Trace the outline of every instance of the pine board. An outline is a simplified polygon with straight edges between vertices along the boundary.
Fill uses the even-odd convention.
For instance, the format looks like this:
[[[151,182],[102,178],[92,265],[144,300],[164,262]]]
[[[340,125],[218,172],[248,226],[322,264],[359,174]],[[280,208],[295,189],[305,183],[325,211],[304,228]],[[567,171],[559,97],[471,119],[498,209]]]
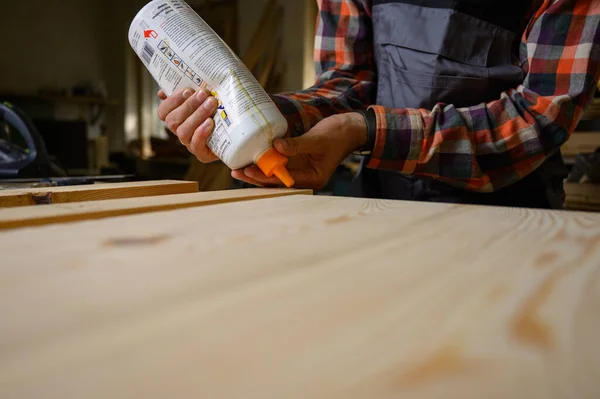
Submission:
[[[217,191],[135,198],[56,204],[41,206],[15,207],[3,210],[0,214],[0,230],[78,221],[152,212],[223,203],[275,197],[287,195],[304,194],[310,195],[313,191],[307,190],[283,189],[250,189]]]
[[[588,132],[576,131],[571,134],[569,139],[565,142],[561,148],[561,152],[564,157],[574,157],[581,153],[590,153],[595,152],[597,148],[600,148],[600,132]]]
[[[159,180],[159,181],[126,182],[122,183],[102,183],[85,185],[6,190],[0,191],[0,208],[42,204],[50,204],[112,199],[141,197],[172,194],[176,194],[198,192],[198,183],[190,181]]]
[[[428,398],[600,398],[600,214],[384,201],[300,195],[268,199],[0,232],[0,315],[0,397],[15,399],[39,397],[50,398],[308,398]]]
[[[570,209],[577,210],[600,211],[600,184],[594,183],[565,183],[564,186],[566,196],[565,203],[565,208]]]

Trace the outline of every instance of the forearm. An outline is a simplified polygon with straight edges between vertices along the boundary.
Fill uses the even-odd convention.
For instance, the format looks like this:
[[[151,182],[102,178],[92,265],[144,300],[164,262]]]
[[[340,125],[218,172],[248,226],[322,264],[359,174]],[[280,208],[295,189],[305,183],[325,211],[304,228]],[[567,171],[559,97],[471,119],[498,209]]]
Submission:
[[[374,104],[375,88],[375,66],[373,54],[373,38],[371,26],[371,13],[370,0],[318,0],[319,11],[315,39],[315,62],[317,81],[312,87],[297,92],[275,94],[271,97],[288,120],[291,135],[298,135],[307,131],[323,119],[335,114],[364,109],[370,104]]]
[[[364,72],[355,78],[341,78],[327,81],[323,84],[318,84],[308,89],[293,93],[283,93],[271,95],[272,99],[286,118],[288,122],[291,135],[296,136],[306,132],[324,118],[332,115],[366,109],[368,105],[374,103],[373,95],[375,89],[371,73]],[[365,76],[365,80],[359,80],[360,76]]]
[[[376,141],[368,168],[396,170],[402,173],[435,178],[456,186],[475,191],[491,192],[511,184],[531,173],[566,141],[574,128],[581,110],[574,106],[570,98],[557,99],[553,102],[522,87],[517,90],[512,90],[504,94],[501,99],[478,107],[458,108],[451,105],[439,106],[430,111],[410,109],[391,109],[377,106],[373,107],[377,116]],[[571,115],[572,119],[566,120],[564,115]]]

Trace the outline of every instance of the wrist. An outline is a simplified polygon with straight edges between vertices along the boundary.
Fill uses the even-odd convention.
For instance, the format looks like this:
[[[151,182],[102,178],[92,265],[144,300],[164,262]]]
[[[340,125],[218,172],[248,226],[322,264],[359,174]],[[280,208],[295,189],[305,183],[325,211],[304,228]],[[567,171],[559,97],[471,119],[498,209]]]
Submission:
[[[368,143],[368,126],[365,118],[360,112],[350,112],[345,114],[344,114],[346,121],[346,130],[349,134],[347,137],[349,153],[353,152],[365,147]]]
[[[360,147],[354,148],[352,152],[356,155],[363,156],[369,156],[374,148],[376,137],[376,130],[377,124],[376,115],[374,110],[369,108],[368,110],[354,112],[358,115],[363,119],[363,123],[365,127],[364,134],[364,138]]]

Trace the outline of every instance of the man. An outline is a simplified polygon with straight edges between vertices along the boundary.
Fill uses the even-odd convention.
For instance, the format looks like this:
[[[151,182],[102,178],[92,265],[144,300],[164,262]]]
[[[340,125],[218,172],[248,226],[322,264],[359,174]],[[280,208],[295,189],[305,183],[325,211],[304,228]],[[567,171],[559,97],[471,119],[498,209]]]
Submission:
[[[275,141],[276,150],[290,157],[289,170],[299,187],[319,188],[325,185],[338,165],[351,153],[360,153],[364,158],[356,183],[357,195],[368,197],[547,208],[561,208],[564,198],[562,182],[566,174],[559,149],[577,125],[595,91],[600,75],[600,0],[318,0],[320,11],[317,29],[315,53],[318,79],[314,87],[295,93],[284,93],[271,96],[289,122],[289,138]],[[163,101],[158,112],[159,116],[199,160],[209,162],[217,159],[205,145],[214,124],[208,116],[214,113],[216,104],[204,94],[185,90],[167,98],[159,92]],[[232,172],[232,177],[261,186],[278,184],[277,178],[268,178],[253,166]]]

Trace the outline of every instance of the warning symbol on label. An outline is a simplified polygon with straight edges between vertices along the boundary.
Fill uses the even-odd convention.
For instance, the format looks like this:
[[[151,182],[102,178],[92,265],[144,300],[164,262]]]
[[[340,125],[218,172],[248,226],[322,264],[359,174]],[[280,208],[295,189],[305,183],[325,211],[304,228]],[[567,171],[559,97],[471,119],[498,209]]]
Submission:
[[[178,66],[180,70],[182,70],[184,72],[188,69],[187,64],[183,63],[185,62],[180,62]]]
[[[195,76],[194,72],[189,68],[186,70],[186,74],[189,78],[193,80]]]
[[[166,54],[169,49],[169,48],[168,44],[163,41],[161,41],[158,46],[158,49],[164,54]]]
[[[172,62],[177,66],[178,66],[182,63],[181,58],[176,55],[173,58]]]
[[[198,86],[202,86],[200,85],[204,82],[203,81],[198,75],[196,75],[193,80]]]
[[[175,55],[175,53],[169,48],[168,48],[165,54],[171,61]]]
[[[225,110],[223,105],[219,102],[218,110],[223,121],[229,126],[231,125],[231,122],[226,111]]]
[[[153,30],[145,30],[144,33],[144,37],[147,38],[157,38],[158,36],[157,32],[156,32]]]

